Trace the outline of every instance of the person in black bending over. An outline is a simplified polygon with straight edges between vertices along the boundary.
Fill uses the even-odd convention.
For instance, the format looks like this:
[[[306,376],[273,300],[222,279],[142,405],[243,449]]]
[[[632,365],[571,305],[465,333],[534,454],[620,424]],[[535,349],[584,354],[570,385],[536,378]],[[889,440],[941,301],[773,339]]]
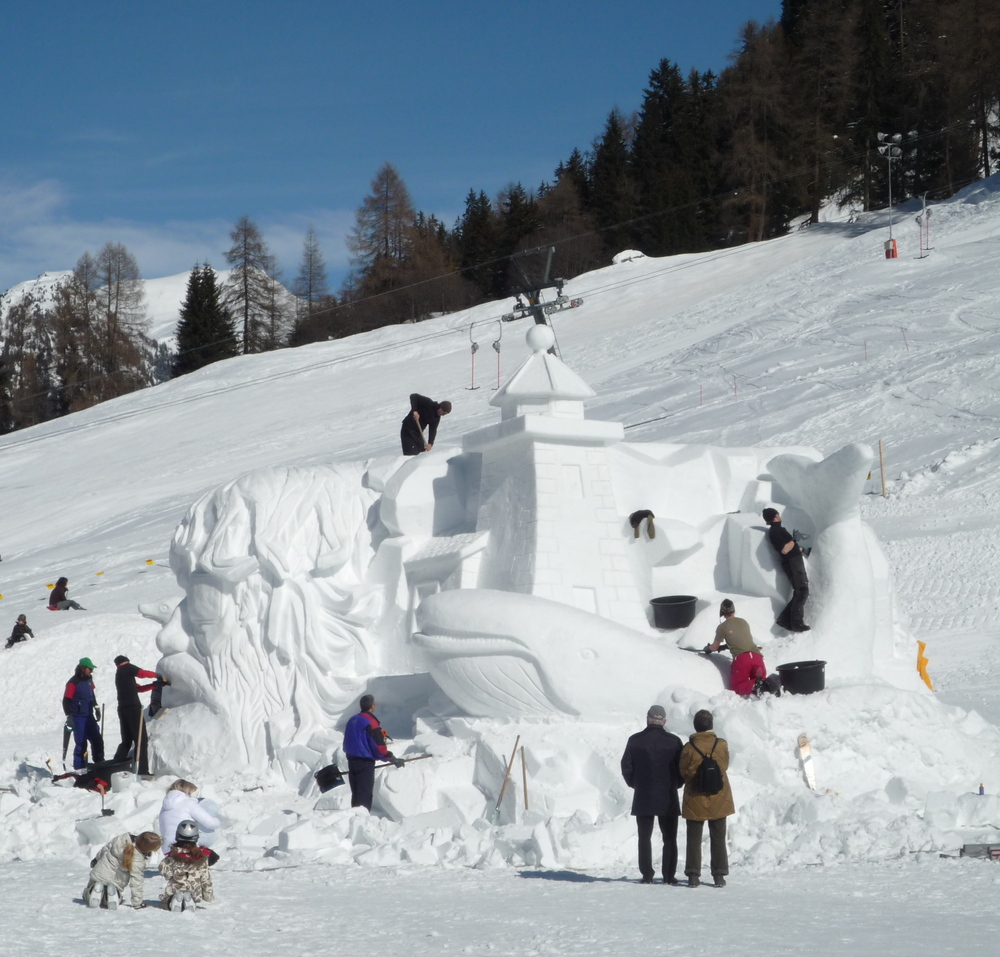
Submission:
[[[780,558],[783,569],[792,586],[792,598],[776,620],[778,626],[792,632],[807,632],[811,628],[804,623],[803,616],[804,606],[809,596],[809,585],[804,563],[803,550],[788,531],[782,526],[780,513],[775,508],[765,508],[762,513],[765,522],[769,525],[768,538]]]
[[[118,713],[120,725],[121,742],[114,756],[114,761],[124,761],[134,746],[138,754],[138,775],[149,776],[148,755],[148,743],[145,732],[139,693],[153,690],[153,683],[140,686],[136,684],[136,678],[160,679],[157,673],[141,669],[131,663],[128,657],[119,654],[114,660],[116,667],[115,680],[118,702]]]
[[[452,405],[448,400],[438,402],[414,392],[410,397],[410,411],[402,423],[400,435],[403,455],[408,456],[432,450],[441,416],[451,413]],[[423,433],[425,427],[427,431],[426,441]]]
[[[405,765],[404,761],[395,757],[386,745],[386,735],[373,711],[375,700],[373,695],[367,694],[359,699],[360,712],[349,719],[345,728],[344,739],[344,749],[348,764],[348,777],[352,798],[351,807],[365,806],[370,812],[373,799],[375,761],[386,761],[401,769]]]
[[[677,831],[681,809],[677,792],[684,782],[680,773],[679,760],[683,745],[677,736],[665,730],[666,714],[663,706],[653,705],[648,710],[646,728],[630,737],[621,760],[621,770],[626,783],[634,792],[631,814],[636,817],[638,837],[638,863],[643,883],[652,883],[654,874],[651,841],[655,818],[663,839],[661,870],[664,884],[677,885],[676,872],[678,858]]]
[[[29,636],[33,638],[33,633],[27,623],[26,616],[22,614],[17,617],[17,619],[11,634],[6,643],[5,648],[9,649],[15,644],[21,642],[26,641]]]

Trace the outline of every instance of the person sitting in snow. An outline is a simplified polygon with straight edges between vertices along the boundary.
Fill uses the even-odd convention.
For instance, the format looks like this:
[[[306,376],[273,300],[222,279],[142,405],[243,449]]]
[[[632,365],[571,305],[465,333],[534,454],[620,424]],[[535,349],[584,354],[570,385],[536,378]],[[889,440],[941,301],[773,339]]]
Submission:
[[[84,769],[87,765],[86,756],[88,741],[91,747],[94,764],[104,761],[104,744],[99,725],[94,714],[96,708],[95,687],[92,676],[95,666],[91,659],[86,657],[80,659],[74,674],[67,683],[62,702],[64,712],[72,726],[75,743],[73,765],[75,769]]]
[[[121,834],[106,844],[92,861],[90,877],[83,894],[84,901],[89,908],[101,907],[114,910],[118,908],[119,898],[128,886],[131,890],[131,907],[138,909],[146,906],[143,900],[144,874],[149,857],[161,848],[161,839],[157,834],[147,831],[135,836],[128,833]]]
[[[9,649],[17,643],[27,640],[27,637],[34,637],[33,633],[27,623],[26,615],[20,614],[6,643],[5,648]]]
[[[724,599],[720,606],[720,616],[724,619],[717,628],[714,640],[702,649],[705,654],[727,649],[733,657],[730,675],[730,689],[741,696],[760,695],[766,692],[780,695],[780,679],[778,675],[768,677],[761,650],[753,640],[749,624],[743,619],[735,616],[735,606],[732,600]]]
[[[375,700],[373,695],[367,694],[361,697],[359,704],[361,711],[349,719],[345,728],[343,748],[348,761],[348,777],[352,798],[351,807],[363,806],[371,810],[374,786],[374,770],[376,761],[385,761],[393,764],[398,768],[402,768],[406,762],[397,758],[387,749],[385,733],[373,711]]]
[[[161,906],[172,911],[194,910],[196,904],[214,901],[214,886],[209,868],[219,860],[219,854],[198,844],[200,836],[197,825],[191,820],[184,820],[178,825],[173,845],[160,863],[160,872],[166,880],[166,885],[160,896]]]
[[[80,610],[86,610],[77,602],[67,598],[68,580],[66,577],[60,577],[50,593],[48,607],[49,610],[67,610],[71,609]]]
[[[811,629],[803,620],[804,607],[809,595],[809,585],[804,563],[803,550],[788,531],[782,526],[780,513],[775,508],[764,508],[762,516],[769,527],[768,538],[778,555],[784,571],[790,582],[793,590],[791,599],[776,620],[779,627],[792,632],[806,632]]]

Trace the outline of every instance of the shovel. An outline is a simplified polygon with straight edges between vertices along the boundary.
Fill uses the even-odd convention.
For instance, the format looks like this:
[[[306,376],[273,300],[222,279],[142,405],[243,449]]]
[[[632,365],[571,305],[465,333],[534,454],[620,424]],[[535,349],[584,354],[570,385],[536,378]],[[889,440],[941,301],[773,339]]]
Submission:
[[[500,792],[491,819],[491,824],[496,827],[499,824],[500,808],[511,773],[519,745],[520,736],[518,735],[508,764]]]
[[[340,771],[336,765],[329,765],[314,773],[314,778],[322,794],[344,784],[344,772]],[[403,759],[404,763],[408,763],[433,757],[433,755],[427,754],[409,758]],[[375,770],[395,766],[389,763],[375,765]]]

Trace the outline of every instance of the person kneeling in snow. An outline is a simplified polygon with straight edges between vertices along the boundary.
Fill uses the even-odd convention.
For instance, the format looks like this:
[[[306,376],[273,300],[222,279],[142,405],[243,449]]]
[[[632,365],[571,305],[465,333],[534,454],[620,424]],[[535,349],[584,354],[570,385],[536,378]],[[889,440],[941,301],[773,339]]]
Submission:
[[[208,848],[198,845],[199,831],[194,821],[187,820],[181,822],[177,828],[175,842],[162,860],[159,868],[167,883],[160,896],[161,906],[173,911],[193,910],[198,903],[214,901],[214,888],[209,868],[219,860],[219,855]]]
[[[720,616],[724,619],[717,628],[714,640],[703,649],[703,653],[707,654],[721,650],[729,650],[733,658],[730,676],[730,689],[741,696],[760,695],[766,692],[780,695],[780,678],[776,675],[768,677],[761,650],[754,642],[749,625],[744,619],[735,617],[735,606],[731,599],[724,599],[720,606]]]
[[[105,845],[91,863],[92,869],[88,883],[83,893],[84,901],[89,908],[103,907],[116,910],[120,899],[126,887],[131,887],[131,907],[138,909],[144,907],[143,894],[145,868],[149,857],[161,847],[161,839],[157,834],[147,831],[135,836],[127,833],[120,835]]]

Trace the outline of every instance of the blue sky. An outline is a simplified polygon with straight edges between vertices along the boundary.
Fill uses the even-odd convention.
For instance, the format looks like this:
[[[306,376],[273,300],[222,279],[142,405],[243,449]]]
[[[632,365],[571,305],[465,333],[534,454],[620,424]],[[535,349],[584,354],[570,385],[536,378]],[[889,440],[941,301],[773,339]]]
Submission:
[[[231,223],[246,213],[259,223],[288,280],[295,274],[306,227],[315,223],[334,287],[348,266],[343,238],[377,168],[388,159],[399,169],[418,207],[452,225],[470,188],[494,194],[511,180],[536,188],[574,148],[588,149],[611,109],[637,110],[650,71],[665,57],[687,69],[724,70],[744,22],[780,16],[781,0],[538,0],[347,3],[339,1],[92,2],[5,3],[0,21],[6,40],[0,60],[0,291],[47,270],[71,268],[81,253],[113,240],[130,246],[147,278],[175,274],[206,258],[221,269]]]

